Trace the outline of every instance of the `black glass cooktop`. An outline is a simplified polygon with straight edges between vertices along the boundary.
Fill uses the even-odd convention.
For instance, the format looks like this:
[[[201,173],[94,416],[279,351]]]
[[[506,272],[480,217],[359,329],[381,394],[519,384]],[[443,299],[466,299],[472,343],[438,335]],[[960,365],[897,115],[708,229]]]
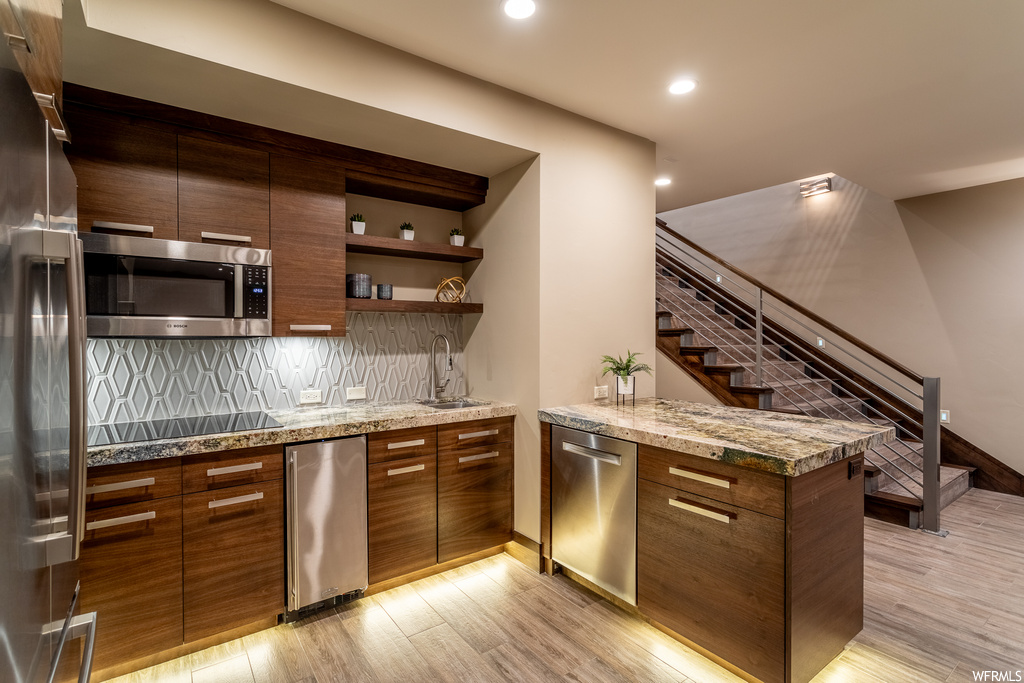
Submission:
[[[190,417],[90,426],[88,430],[88,445],[92,446],[193,436],[282,427],[280,423],[263,411]]]

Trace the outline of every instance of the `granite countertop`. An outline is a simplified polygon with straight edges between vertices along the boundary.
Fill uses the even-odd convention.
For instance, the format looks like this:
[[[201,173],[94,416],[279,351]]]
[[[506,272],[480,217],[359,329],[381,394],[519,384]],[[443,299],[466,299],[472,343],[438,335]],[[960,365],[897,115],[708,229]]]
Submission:
[[[607,403],[584,404],[538,410],[538,417],[543,422],[677,451],[788,476],[797,476],[859,453],[895,438],[895,429],[891,427],[732,407],[653,398],[636,399],[636,405],[618,406]]]
[[[517,409],[514,404],[488,400],[485,405],[454,409],[440,410],[412,401],[350,404],[343,406],[320,406],[267,412],[283,426],[275,428],[96,446],[88,448],[88,467],[142,461],[250,447],[325,439],[398,429],[437,425],[515,415]]]

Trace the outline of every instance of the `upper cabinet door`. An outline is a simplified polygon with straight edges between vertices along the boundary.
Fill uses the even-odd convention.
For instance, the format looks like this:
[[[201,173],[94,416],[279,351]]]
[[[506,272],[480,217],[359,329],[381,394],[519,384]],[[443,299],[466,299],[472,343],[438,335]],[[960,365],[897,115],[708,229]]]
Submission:
[[[65,148],[78,182],[79,231],[92,231],[175,240],[178,236],[177,160],[177,136],[173,131],[144,125],[141,120],[85,107],[69,102],[67,108],[69,123],[77,131],[73,142]]]
[[[63,135],[66,129],[62,113],[63,69],[62,0],[0,0],[0,24],[5,40],[11,48],[29,84],[36,96],[41,109],[53,129]]]
[[[266,249],[270,249],[269,218],[269,153],[214,141],[178,135],[178,180],[179,240]]]
[[[344,169],[337,166],[274,154],[271,161],[271,247],[273,251],[273,336],[343,336],[345,332],[345,240],[346,210]]]

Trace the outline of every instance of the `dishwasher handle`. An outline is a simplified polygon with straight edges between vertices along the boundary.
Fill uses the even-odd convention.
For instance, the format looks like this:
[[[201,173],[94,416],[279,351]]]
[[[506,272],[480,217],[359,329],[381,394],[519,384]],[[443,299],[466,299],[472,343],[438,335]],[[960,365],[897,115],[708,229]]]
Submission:
[[[562,450],[571,453],[594,459],[617,466],[621,465],[621,456],[616,454],[610,453],[571,442],[562,440]]]

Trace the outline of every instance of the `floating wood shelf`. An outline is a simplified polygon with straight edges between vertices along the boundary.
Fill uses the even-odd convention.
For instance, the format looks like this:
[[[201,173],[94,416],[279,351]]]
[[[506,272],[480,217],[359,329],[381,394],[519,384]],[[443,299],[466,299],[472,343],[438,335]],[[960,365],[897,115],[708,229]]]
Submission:
[[[483,258],[483,250],[479,248],[453,246],[446,244],[421,242],[362,234],[346,233],[346,252],[359,253],[462,263]]]
[[[430,301],[390,300],[346,298],[346,311],[399,312],[451,314],[470,314],[483,312],[483,303],[454,303]]]

